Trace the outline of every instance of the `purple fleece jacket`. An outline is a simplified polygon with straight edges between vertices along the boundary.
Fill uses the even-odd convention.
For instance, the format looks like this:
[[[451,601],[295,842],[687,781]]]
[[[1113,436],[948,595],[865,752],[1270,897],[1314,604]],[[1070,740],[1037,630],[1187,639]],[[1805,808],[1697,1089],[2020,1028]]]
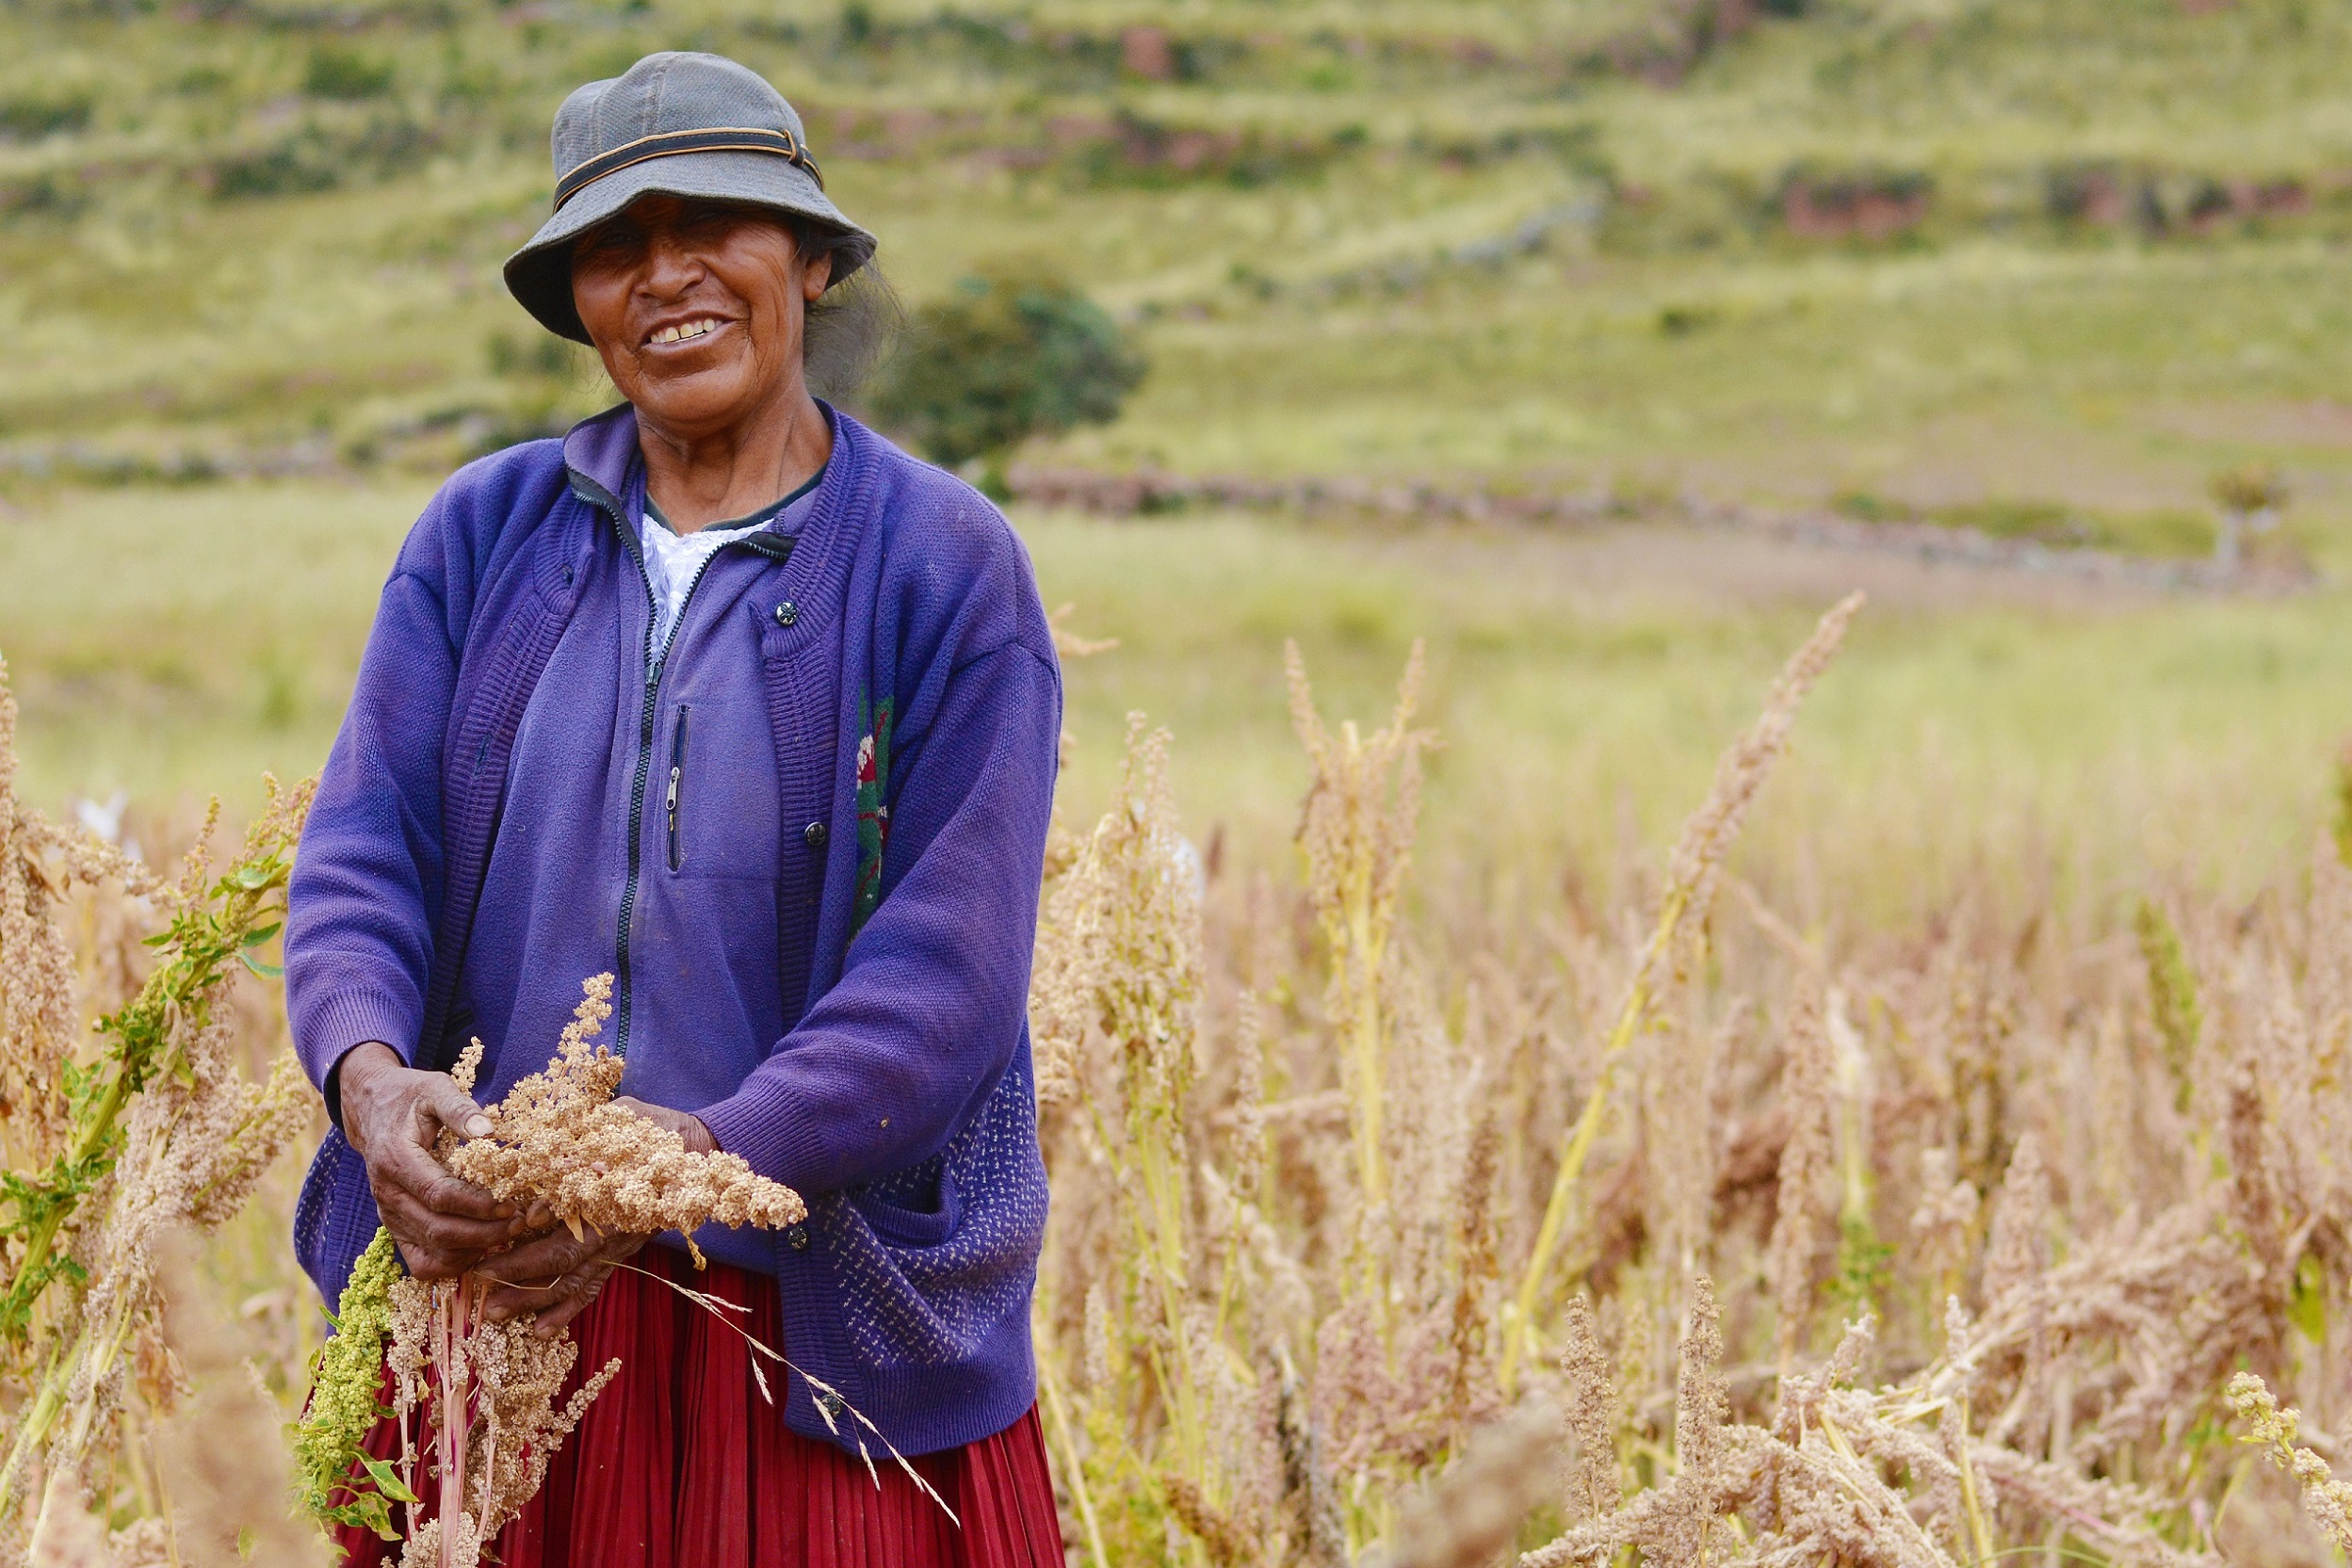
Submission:
[[[297,859],[287,938],[287,999],[297,1050],[320,1086],[353,1045],[381,1040],[414,1064],[446,1067],[472,1036],[486,1044],[478,1095],[491,1100],[545,1062],[589,974],[614,973],[616,1014],[605,1037],[627,1057],[624,1091],[699,1114],[723,1146],[809,1200],[809,1221],[782,1234],[709,1228],[696,1238],[712,1255],[776,1278],[789,1354],[913,1454],[955,1447],[1008,1427],[1035,1398],[1029,1310],[1046,1205],[1024,1009],[1060,726],[1060,671],[1025,550],[1001,516],[974,491],[833,411],[835,452],[815,493],[711,558],[663,649],[654,648],[638,538],[645,521],[634,415],[626,407],[465,467],[444,487],[409,536],[393,572]],[[331,1302],[379,1223],[361,1161],[337,1130],[323,1142],[297,1208],[296,1247]],[[805,1382],[788,1377],[787,1422],[805,1436],[833,1436]]]

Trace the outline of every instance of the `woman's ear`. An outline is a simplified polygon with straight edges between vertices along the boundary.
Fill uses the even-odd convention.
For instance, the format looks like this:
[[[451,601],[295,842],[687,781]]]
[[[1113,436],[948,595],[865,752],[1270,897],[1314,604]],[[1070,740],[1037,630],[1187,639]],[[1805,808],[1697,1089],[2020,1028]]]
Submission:
[[[830,282],[832,270],[832,253],[828,251],[812,258],[803,269],[803,291],[805,301],[813,303],[822,295]]]

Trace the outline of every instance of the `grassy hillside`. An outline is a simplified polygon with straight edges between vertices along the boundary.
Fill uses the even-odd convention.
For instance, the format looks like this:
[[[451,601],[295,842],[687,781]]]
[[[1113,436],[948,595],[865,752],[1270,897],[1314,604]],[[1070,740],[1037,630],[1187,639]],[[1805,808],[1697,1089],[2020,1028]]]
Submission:
[[[716,47],[767,71],[803,109],[835,196],[882,234],[892,276],[918,299],[991,256],[1050,254],[1137,325],[1159,368],[1124,420],[1042,456],[1091,463],[1286,474],[1446,471],[1915,507],[2033,502],[2115,522],[2125,537],[2199,548],[2206,481],[2217,467],[2264,458],[2293,471],[2303,525],[2328,549],[2352,434],[2340,243],[2352,225],[2352,12],[2301,0],[2206,7],[2175,0],[1321,0],[1184,3],[475,5],[440,0],[144,8],[17,0],[0,15],[0,311],[12,348],[0,376],[0,486],[276,468],[437,466],[597,404],[601,377],[540,336],[499,287],[496,264],[544,211],[544,126],[565,89],[661,46]]]

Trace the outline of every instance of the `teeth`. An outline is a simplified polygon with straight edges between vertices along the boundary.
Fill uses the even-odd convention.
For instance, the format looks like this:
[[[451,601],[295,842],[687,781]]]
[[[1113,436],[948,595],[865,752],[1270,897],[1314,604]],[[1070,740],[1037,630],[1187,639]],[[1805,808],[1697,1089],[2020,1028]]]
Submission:
[[[720,322],[715,318],[704,318],[691,322],[660,330],[653,335],[652,342],[658,344],[673,344],[701,336],[716,330]]]

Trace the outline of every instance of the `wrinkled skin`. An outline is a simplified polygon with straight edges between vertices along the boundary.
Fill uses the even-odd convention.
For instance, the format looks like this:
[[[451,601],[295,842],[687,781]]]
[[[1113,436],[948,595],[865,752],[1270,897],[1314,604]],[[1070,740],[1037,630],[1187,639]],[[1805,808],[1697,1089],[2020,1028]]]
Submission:
[[[645,1244],[647,1237],[575,1236],[543,1206],[525,1213],[450,1173],[432,1156],[431,1146],[444,1129],[477,1138],[492,1126],[479,1106],[445,1073],[409,1069],[387,1045],[369,1042],[346,1056],[337,1072],[345,1135],[365,1159],[379,1211],[411,1273],[425,1280],[453,1278],[470,1271],[498,1282],[486,1298],[485,1309],[494,1321],[536,1311],[536,1333],[550,1337],[594,1300],[615,1268]],[[614,1102],[679,1134],[689,1149],[711,1153],[718,1145],[698,1118],[623,1096]]]
[[[805,385],[803,364],[804,314],[831,279],[829,255],[804,262],[789,228],[754,209],[649,195],[580,238],[575,249],[573,282],[575,304],[614,384],[636,409],[649,491],[665,516],[682,532],[749,513],[788,493],[820,469],[830,453],[831,431]],[[714,331],[675,343],[657,340],[668,330],[701,322],[717,323]]]
[[[805,310],[830,281],[830,257],[803,260],[790,228],[755,209],[649,195],[580,238],[574,251],[574,301],[611,380],[636,409],[650,494],[682,533],[755,510],[790,492],[821,469],[831,453],[831,430],[805,386],[802,360]],[[491,1130],[479,1107],[445,1073],[410,1070],[388,1045],[371,1042],[349,1051],[336,1069],[345,1134],[365,1160],[379,1210],[412,1274],[432,1280],[474,1272],[497,1282],[484,1303],[494,1321],[535,1311],[537,1334],[551,1337],[594,1300],[612,1272],[650,1238],[638,1236],[575,1236],[542,1207],[524,1214],[446,1172],[430,1153],[443,1129],[476,1138]],[[624,1097],[616,1102],[680,1134],[689,1148],[708,1153],[717,1143],[697,1117]],[[692,337],[662,342],[671,330],[703,322],[716,326]]]

